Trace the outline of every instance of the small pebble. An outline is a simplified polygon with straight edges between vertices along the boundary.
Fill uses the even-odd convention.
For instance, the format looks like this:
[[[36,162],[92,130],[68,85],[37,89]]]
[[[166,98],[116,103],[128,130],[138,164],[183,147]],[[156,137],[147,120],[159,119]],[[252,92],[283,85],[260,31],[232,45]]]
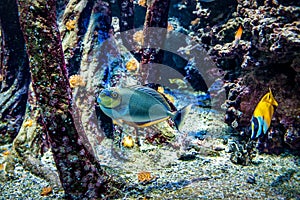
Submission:
[[[178,160],[185,161],[190,161],[196,159],[196,155],[192,153],[193,154],[187,154],[183,153],[185,154],[181,154],[178,159]]]
[[[247,179],[247,181],[246,179],[247,183],[254,184],[256,183],[255,176],[250,175]]]
[[[215,149],[213,150],[218,151],[222,151],[226,149],[223,147],[218,146],[213,148]]]

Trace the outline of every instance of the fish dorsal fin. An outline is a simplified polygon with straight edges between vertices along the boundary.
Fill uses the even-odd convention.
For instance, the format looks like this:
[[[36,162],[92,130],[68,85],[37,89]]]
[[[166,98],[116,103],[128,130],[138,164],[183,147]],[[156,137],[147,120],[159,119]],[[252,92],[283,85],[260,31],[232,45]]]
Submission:
[[[266,102],[276,107],[278,106],[278,104],[274,97],[270,88],[269,87],[269,92],[265,94],[261,100],[262,101]]]
[[[147,94],[153,97],[167,107],[167,108],[171,109],[170,105],[168,103],[162,95],[163,94],[161,94],[155,90],[151,88],[145,86],[141,86],[137,85],[138,86],[131,86],[130,88],[136,91],[143,92],[141,93]]]

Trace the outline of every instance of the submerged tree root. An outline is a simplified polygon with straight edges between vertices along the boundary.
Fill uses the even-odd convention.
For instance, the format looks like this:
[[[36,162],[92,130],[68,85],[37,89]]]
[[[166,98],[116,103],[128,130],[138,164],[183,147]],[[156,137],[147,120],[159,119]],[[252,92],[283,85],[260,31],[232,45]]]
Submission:
[[[38,124],[37,120],[39,115],[39,111],[35,111],[31,119],[27,116],[23,123],[19,133],[15,139],[12,148],[11,153],[7,157],[5,161],[6,165],[5,169],[6,175],[3,179],[11,178],[15,178],[14,171],[16,164],[19,163],[27,170],[33,174],[48,181],[53,187],[62,188],[59,178],[58,173],[52,169],[46,166],[46,163],[41,162],[41,149],[42,145],[41,138],[43,128]]]

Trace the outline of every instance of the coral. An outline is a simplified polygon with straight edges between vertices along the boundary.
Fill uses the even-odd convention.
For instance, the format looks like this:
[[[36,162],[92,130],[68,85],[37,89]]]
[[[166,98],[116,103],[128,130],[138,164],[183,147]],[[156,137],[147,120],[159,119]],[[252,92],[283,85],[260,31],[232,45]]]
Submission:
[[[294,127],[292,126],[287,129],[285,134],[284,135],[284,142],[289,145],[290,148],[296,150],[300,150],[300,127]]]
[[[132,148],[134,145],[134,141],[132,137],[133,136],[125,136],[122,141],[121,143],[124,147],[128,148]]]
[[[45,187],[43,188],[42,189],[42,190],[40,194],[42,195],[40,196],[46,196],[50,194],[51,192],[52,194],[52,187]]]
[[[245,165],[243,166],[249,165],[251,164],[253,159],[256,155],[255,148],[255,142],[251,141],[247,142],[232,141],[228,143],[228,148],[229,148],[228,152],[231,153],[230,159],[233,163],[238,164]]]
[[[66,29],[70,31],[75,29],[76,25],[75,27],[77,20],[68,20],[66,23]]]
[[[11,152],[7,150],[8,151],[6,151],[2,153],[4,155],[2,156],[7,156],[11,154]]]
[[[69,79],[70,87],[72,88],[81,87],[79,86],[84,86],[86,85],[85,81],[84,81],[82,76],[78,75],[72,75]]]
[[[285,145],[284,143],[288,141],[295,145],[288,145],[297,147],[297,137],[289,137],[289,139],[283,140],[284,134],[289,135],[295,135],[288,131],[289,127],[298,128],[299,120],[299,108],[300,104],[296,94],[300,93],[299,86],[299,63],[298,59],[300,54],[298,50],[300,46],[299,33],[299,22],[300,8],[295,6],[286,6],[276,2],[266,1],[263,3],[255,0],[251,1],[242,0],[238,2],[236,13],[234,11],[232,17],[223,24],[209,29],[202,28],[200,32],[209,31],[212,47],[210,53],[212,57],[219,67],[228,72],[224,75],[225,83],[224,87],[227,94],[227,100],[222,106],[226,111],[225,121],[235,129],[248,135],[250,122],[254,109],[260,99],[269,87],[275,92],[275,98],[279,102],[279,106],[275,112],[268,135],[263,138],[259,139],[257,148],[261,151],[271,153],[280,153]],[[234,35],[239,25],[243,25],[243,34],[238,44],[235,45]]]
[[[274,129],[269,130],[267,135],[258,139],[256,147],[260,152],[271,154],[275,154],[278,155],[283,152],[284,148],[284,144],[283,135],[282,131],[277,128],[272,128]]]
[[[133,40],[140,45],[142,45],[144,42],[144,35],[143,30],[140,30],[136,32],[133,34]]]
[[[138,5],[144,7],[146,7],[146,0],[138,0]]]
[[[27,127],[31,127],[33,124],[33,120],[32,119],[28,119],[28,120],[24,122],[24,126]]]
[[[141,171],[143,172],[139,172],[137,175],[138,178],[138,182],[143,183],[148,183],[156,178],[156,176],[151,175],[151,172]]]
[[[169,32],[174,30],[174,26],[170,23],[168,23],[167,30]]]
[[[126,69],[129,71],[133,72],[138,71],[139,66],[139,62],[135,59],[133,58],[129,60],[126,64]]]
[[[202,18],[208,18],[210,15],[210,10],[206,8],[202,8],[201,4],[199,1],[196,6],[196,10],[192,12],[194,13],[193,14],[197,15],[197,17]]]

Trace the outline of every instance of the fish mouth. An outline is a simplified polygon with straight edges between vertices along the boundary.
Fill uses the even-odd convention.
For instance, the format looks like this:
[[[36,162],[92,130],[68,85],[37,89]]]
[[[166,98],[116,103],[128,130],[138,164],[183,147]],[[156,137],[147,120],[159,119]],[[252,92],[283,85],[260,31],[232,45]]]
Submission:
[[[96,101],[99,105],[101,102],[101,98],[97,97],[96,100]]]
[[[106,96],[111,98],[112,97],[111,94],[111,90],[107,89],[101,89],[98,96],[101,98],[101,97],[105,97]]]

